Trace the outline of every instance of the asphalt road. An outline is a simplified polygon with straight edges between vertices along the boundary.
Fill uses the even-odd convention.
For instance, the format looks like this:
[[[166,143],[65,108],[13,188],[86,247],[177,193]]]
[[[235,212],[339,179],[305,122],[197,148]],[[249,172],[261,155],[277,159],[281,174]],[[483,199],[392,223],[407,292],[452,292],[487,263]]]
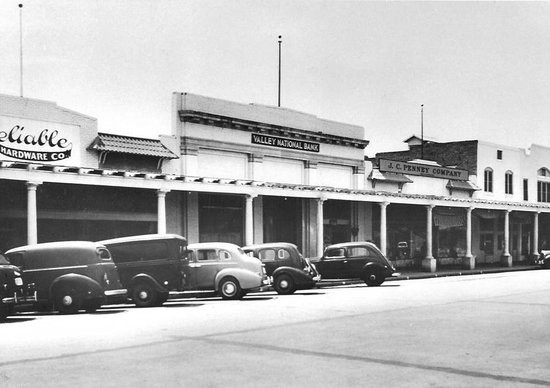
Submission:
[[[217,298],[170,301],[164,307],[141,309],[128,305],[107,307],[93,314],[70,315],[22,313],[0,325],[0,387],[7,387],[386,387],[515,387],[550,386],[550,271],[535,271],[387,282],[377,289],[359,285],[301,291],[289,296],[280,296],[274,293],[253,294],[240,301],[223,301]]]

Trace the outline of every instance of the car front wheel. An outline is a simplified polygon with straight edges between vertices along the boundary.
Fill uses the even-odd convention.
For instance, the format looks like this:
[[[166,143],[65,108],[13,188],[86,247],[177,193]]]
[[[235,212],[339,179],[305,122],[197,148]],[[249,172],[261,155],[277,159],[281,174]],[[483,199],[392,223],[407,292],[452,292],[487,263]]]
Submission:
[[[239,283],[235,278],[231,277],[226,277],[220,282],[219,287],[219,292],[223,299],[231,300],[232,299],[241,299],[244,295]]]
[[[382,275],[380,271],[377,269],[368,269],[365,273],[364,282],[369,286],[379,286],[383,283],[385,279]]]
[[[277,293],[280,294],[286,295],[294,293],[295,289],[295,286],[294,281],[290,275],[286,274],[282,274],[278,276],[277,276],[274,281],[274,287]]]

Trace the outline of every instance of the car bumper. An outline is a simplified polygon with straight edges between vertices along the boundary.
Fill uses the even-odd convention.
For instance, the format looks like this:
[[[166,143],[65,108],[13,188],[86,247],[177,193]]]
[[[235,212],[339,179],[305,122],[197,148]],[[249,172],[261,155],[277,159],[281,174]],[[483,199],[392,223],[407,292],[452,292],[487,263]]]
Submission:
[[[16,292],[12,295],[5,297],[1,299],[1,304],[16,304],[33,303],[37,301],[36,291],[33,294],[24,296],[18,295]]]

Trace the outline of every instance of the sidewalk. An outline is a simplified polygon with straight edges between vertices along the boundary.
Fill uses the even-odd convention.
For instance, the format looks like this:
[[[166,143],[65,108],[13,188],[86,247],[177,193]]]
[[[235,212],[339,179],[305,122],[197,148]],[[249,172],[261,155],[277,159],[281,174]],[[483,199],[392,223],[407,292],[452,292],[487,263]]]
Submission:
[[[414,270],[408,269],[401,271],[398,268],[397,272],[401,274],[396,277],[386,278],[386,281],[388,281],[422,279],[457,276],[476,275],[494,273],[537,270],[541,269],[541,267],[537,265],[517,265],[512,267],[498,267],[490,266],[477,268],[472,270],[456,268],[457,269],[447,268],[440,269],[433,273],[427,272],[423,272],[420,270]],[[345,280],[322,280],[316,285],[319,287],[327,287],[341,285],[360,284],[365,283],[361,280],[357,279],[349,279]]]

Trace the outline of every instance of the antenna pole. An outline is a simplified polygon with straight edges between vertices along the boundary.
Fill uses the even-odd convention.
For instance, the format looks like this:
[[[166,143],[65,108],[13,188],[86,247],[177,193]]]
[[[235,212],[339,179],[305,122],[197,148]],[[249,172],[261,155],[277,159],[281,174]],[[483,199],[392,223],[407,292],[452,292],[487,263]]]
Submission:
[[[424,136],[423,119],[423,109],[424,105],[422,103],[421,108],[421,159],[424,159]]]
[[[20,97],[23,97],[23,39],[22,34],[23,36],[22,25],[22,12],[23,4],[19,4],[19,8],[20,10],[19,14],[20,30]]]
[[[278,107],[282,106],[281,105],[281,49],[282,37],[280,34],[278,37],[278,50],[279,54],[278,61]]]

